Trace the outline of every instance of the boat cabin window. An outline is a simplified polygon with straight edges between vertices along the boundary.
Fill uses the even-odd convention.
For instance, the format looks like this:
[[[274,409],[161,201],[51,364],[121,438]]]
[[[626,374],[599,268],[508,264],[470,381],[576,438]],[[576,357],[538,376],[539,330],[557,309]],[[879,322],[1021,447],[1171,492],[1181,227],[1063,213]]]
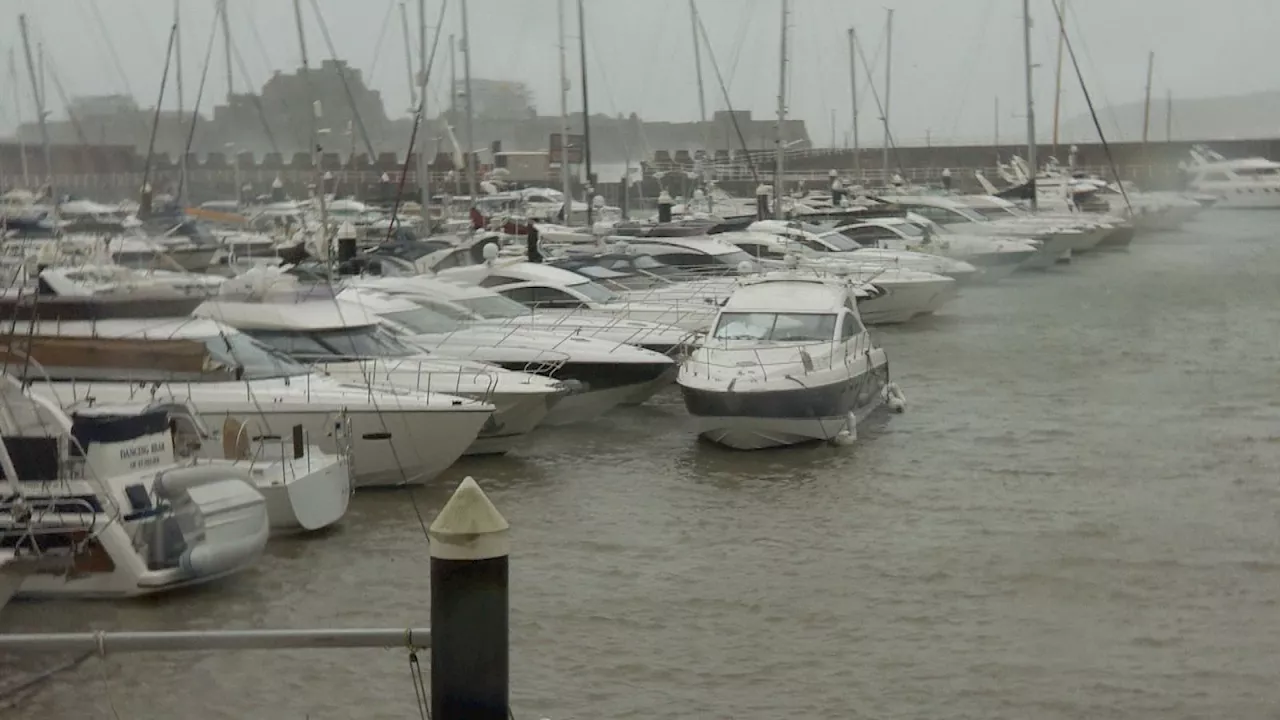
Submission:
[[[1018,217],[1017,213],[1012,211],[1012,209],[1004,207],[979,207],[970,209],[985,219],[994,220],[1006,219],[1010,217]]]
[[[567,292],[555,288],[534,286],[535,287],[524,287],[502,290],[501,294],[511,299],[528,306],[540,308],[575,309],[585,307],[585,303]]]
[[[838,233],[864,247],[876,247],[881,240],[898,240],[901,236],[893,230],[886,227],[874,225],[867,225],[863,226],[840,229]]]
[[[404,357],[417,352],[397,339],[394,335],[377,325],[318,330],[261,330],[247,331],[253,338],[268,346],[299,360],[308,361],[376,357]]]
[[[1280,174],[1280,169],[1268,167],[1261,167],[1259,168],[1246,168],[1238,170],[1237,174],[1244,177],[1274,177]]]
[[[415,308],[384,313],[380,316],[396,324],[405,327],[411,333],[444,333],[455,332],[462,329],[462,325],[455,319],[425,306],[420,306]]]
[[[307,375],[309,371],[282,353],[259,342],[244,334],[236,332],[202,339],[213,361],[226,370],[231,371],[241,367],[243,371],[242,379],[251,380]]]
[[[846,312],[842,314],[842,331],[841,335],[842,339],[848,340],[866,331],[856,313]]]
[[[1211,173],[1206,173],[1202,179],[1203,182],[1227,182],[1231,179],[1223,172],[1209,172]]]
[[[749,254],[741,250],[720,254],[713,255],[693,252],[682,252],[678,249],[671,253],[655,251],[651,256],[660,263],[670,266],[688,268],[714,268],[735,270],[742,261],[752,262],[754,258]]]
[[[782,259],[785,257],[785,253],[772,249],[769,245],[754,243],[738,243],[737,246],[753,258]]]
[[[849,238],[838,232],[824,232],[819,234],[817,238],[806,236],[799,238],[800,242],[811,249],[820,252],[844,252],[856,250],[860,248],[858,244]]]
[[[752,340],[782,342],[828,342],[833,340],[836,326],[837,314],[791,313],[737,313],[727,312],[721,314],[713,335],[713,339],[728,340]]]
[[[457,299],[456,303],[484,319],[494,318],[511,318],[523,316],[528,314],[528,308],[511,298],[501,295],[494,295]]]
[[[497,274],[491,274],[486,277],[478,284],[482,287],[491,288],[515,283],[524,282],[521,279]]]
[[[911,207],[911,212],[921,215],[941,225],[945,225],[981,221],[982,217],[974,213],[963,211],[957,208],[947,208],[921,205]]]

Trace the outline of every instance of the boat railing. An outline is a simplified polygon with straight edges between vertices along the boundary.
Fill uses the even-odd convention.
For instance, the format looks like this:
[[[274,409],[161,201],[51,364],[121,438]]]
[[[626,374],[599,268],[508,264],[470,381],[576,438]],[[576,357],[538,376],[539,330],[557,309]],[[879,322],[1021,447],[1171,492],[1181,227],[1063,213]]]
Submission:
[[[817,371],[833,370],[850,366],[859,356],[868,355],[875,347],[868,333],[862,333],[846,341],[829,340],[798,343],[760,345],[751,347],[716,347],[714,343],[723,341],[710,340],[703,347],[701,352],[692,353],[683,363],[683,367],[695,375],[710,379],[714,370],[740,370],[753,367],[755,377],[764,381],[789,378],[797,379],[797,370],[801,376]],[[738,376],[725,377],[731,390],[737,381]],[[792,349],[794,354],[782,354],[783,349]],[[723,352],[723,359],[716,360]]]
[[[412,390],[418,392],[473,396],[480,395],[479,399],[486,402],[491,399],[498,386],[499,374],[495,372],[463,369],[447,370],[431,367],[436,361],[390,358],[372,359],[372,368],[367,369],[363,361],[361,365],[365,381],[361,384],[366,388],[368,399],[373,403],[375,391]],[[414,381],[412,387],[390,381],[392,373],[413,373]],[[382,364],[396,362],[394,368]],[[479,393],[474,389],[479,385],[484,389]],[[386,376],[384,380],[377,380],[378,375]]]

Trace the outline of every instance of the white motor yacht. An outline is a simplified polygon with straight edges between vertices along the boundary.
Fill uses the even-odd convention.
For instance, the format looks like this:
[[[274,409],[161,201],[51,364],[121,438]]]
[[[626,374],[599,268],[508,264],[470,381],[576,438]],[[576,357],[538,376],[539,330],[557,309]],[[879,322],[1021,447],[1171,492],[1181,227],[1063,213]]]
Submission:
[[[1229,159],[1204,146],[1196,146],[1191,152],[1191,161],[1183,168],[1188,177],[1188,187],[1195,192],[1207,194],[1218,198],[1215,207],[1238,209],[1245,208],[1280,209],[1280,163],[1261,157]]]
[[[485,287],[534,309],[574,310],[579,309],[610,313],[622,318],[674,325],[689,331],[705,331],[714,316],[714,309],[701,302],[683,303],[639,302],[614,292],[587,278],[569,271],[517,258],[498,260],[491,257],[484,264],[451,268],[437,273],[441,278],[472,283]]]
[[[485,403],[493,408],[492,416],[484,423],[465,454],[494,454],[506,452],[543,420],[566,395],[566,389],[560,382],[525,372],[513,371],[482,362],[428,353],[420,346],[409,345],[382,327],[380,319],[359,303],[336,298],[295,302],[241,302],[222,298],[202,304],[193,314],[223,322],[297,362],[311,365],[328,377],[354,387],[370,387],[400,391],[443,393]],[[526,353],[526,365],[563,363],[563,352]]]
[[[345,285],[410,298],[415,302],[469,325],[510,329],[519,328],[563,335],[571,335],[631,345],[677,358],[689,349],[698,334],[672,325],[631,319],[612,313],[578,309],[548,309],[535,311],[529,307],[479,285],[449,280],[439,276],[418,276],[414,277],[371,277],[347,278]]]
[[[903,217],[875,217],[852,223],[844,224],[819,236],[819,241],[841,247],[850,242],[861,249],[857,252],[874,251],[884,249],[930,253],[965,261],[979,270],[979,281],[986,283],[993,283],[1005,278],[1038,255],[1040,250],[1032,241],[1008,238],[991,238],[934,231],[935,225],[925,218],[909,214]]]
[[[848,281],[799,270],[773,272],[745,281],[720,311],[709,337],[682,365],[678,380],[687,408],[703,438],[734,449],[750,450],[855,436],[857,424],[885,401],[890,378],[886,353],[874,344],[862,323]]]
[[[963,203],[951,197],[926,195],[905,195],[901,196],[883,196],[877,199],[899,206],[932,222],[950,234],[973,235],[1032,241],[1038,249],[1037,254],[1021,264],[1020,269],[1046,269],[1061,260],[1069,259],[1073,248],[1096,244],[1096,240],[1073,228],[1050,228],[1025,226],[1015,222],[989,221],[966,207]]]
[[[37,570],[22,577],[16,594],[27,597],[112,598],[153,594],[207,582],[242,571],[258,560],[269,537],[267,503],[243,472],[223,464],[183,465],[176,457],[166,411],[100,404],[67,415],[49,399],[24,391],[10,379],[2,389],[4,402],[0,412],[0,463],[8,489],[0,500],[0,547],[9,555],[63,561],[60,569]]]
[[[725,233],[718,236],[729,240],[755,258],[780,260],[790,251],[804,256],[823,257],[883,267],[906,269],[950,277],[961,286],[980,279],[982,274],[969,262],[941,255],[908,250],[863,246],[834,230],[817,232],[795,227],[801,223],[773,220],[752,222],[745,233]],[[744,247],[744,242],[750,243],[751,239],[743,235],[758,233],[773,235],[786,242],[784,247]],[[736,241],[732,237],[741,237],[742,241]]]
[[[396,390],[383,386],[356,387],[315,372],[226,325],[204,318],[178,319],[112,319],[95,321],[21,322],[11,324],[12,344],[26,348],[33,377],[53,380],[46,386],[63,407],[90,400],[101,403],[193,403],[216,437],[227,416],[255,423],[260,436],[288,437],[298,424],[325,453],[341,454],[339,422],[348,424],[356,487],[391,486],[424,482],[445,470],[468,449],[495,410],[492,405],[459,396],[423,390]],[[208,446],[201,454],[216,454]]]
[[[548,425],[564,425],[592,421],[620,404],[638,404],[674,382],[677,365],[668,356],[628,345],[561,332],[548,332],[515,327],[468,325],[417,301],[412,296],[398,296],[350,287],[339,297],[366,310],[402,336],[406,343],[425,348],[434,353],[482,361],[513,370],[536,373],[564,384],[568,391],[557,403],[544,422]]]
[[[765,232],[735,232],[719,235],[754,257],[765,267],[783,268],[789,256],[795,256],[800,267],[847,276],[858,283],[871,285],[878,291],[858,300],[858,309],[863,322],[869,325],[897,324],[907,322],[915,317],[934,313],[956,296],[960,285],[953,277],[887,263],[866,262],[853,253],[817,253],[787,237]]]

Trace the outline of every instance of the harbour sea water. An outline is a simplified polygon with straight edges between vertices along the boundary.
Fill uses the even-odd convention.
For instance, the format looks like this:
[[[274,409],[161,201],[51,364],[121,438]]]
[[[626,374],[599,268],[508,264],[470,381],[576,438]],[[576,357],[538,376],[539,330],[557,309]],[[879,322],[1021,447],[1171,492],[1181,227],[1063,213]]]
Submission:
[[[996,287],[967,289],[956,303],[928,322],[877,332],[910,405],[906,413],[861,430],[858,444],[737,454],[696,443],[675,391],[586,428],[545,431],[512,457],[466,462],[412,497],[400,492],[360,494],[336,532],[274,542],[255,571],[198,591],[138,602],[13,604],[0,619],[2,631],[424,625],[428,617],[427,547],[422,528],[464,474],[475,475],[513,525],[513,709],[516,718],[1125,718],[1272,718],[1280,702],[1274,659],[1280,656],[1280,383],[1280,227],[1276,215],[1208,211],[1182,231],[1140,237],[1130,251],[1079,258],[1069,266],[1010,278]],[[3,715],[16,718],[94,717],[151,718],[416,718],[407,654],[398,650],[113,656],[56,676]],[[24,672],[20,660],[7,658],[0,676]]]

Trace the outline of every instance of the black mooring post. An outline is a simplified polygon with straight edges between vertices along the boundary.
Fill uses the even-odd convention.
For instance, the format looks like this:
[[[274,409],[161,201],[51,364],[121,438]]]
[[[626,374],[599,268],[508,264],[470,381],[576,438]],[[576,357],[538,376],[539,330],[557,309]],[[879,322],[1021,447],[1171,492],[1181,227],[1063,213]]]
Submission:
[[[430,704],[433,720],[509,720],[509,525],[472,478],[466,477],[430,526],[431,638]]]

